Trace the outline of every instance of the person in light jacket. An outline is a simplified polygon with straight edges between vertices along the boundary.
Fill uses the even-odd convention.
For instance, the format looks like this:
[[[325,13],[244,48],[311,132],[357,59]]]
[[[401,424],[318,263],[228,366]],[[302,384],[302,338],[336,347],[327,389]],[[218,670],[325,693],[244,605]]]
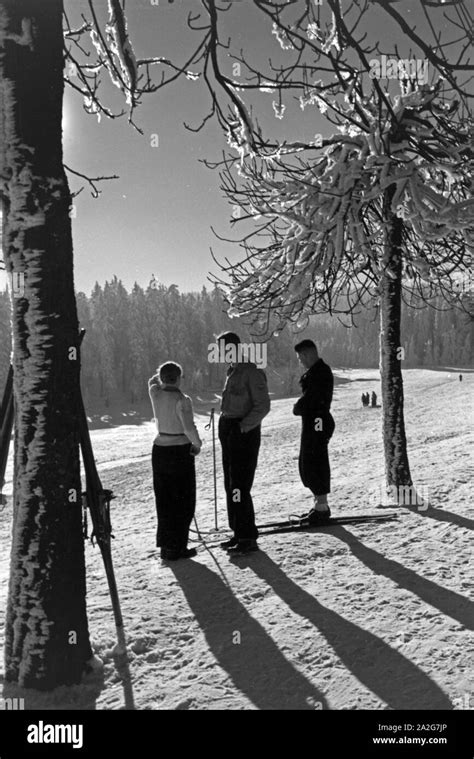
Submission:
[[[172,362],[166,362],[159,367],[156,374],[149,381],[149,393],[153,409],[157,430],[152,450],[153,481],[158,523],[156,544],[161,550],[161,557],[169,561],[185,558],[190,558],[196,554],[196,550],[187,548],[189,528],[195,512],[196,498],[195,457],[200,451],[202,444],[194,422],[192,400],[179,389],[183,370],[179,364]]]

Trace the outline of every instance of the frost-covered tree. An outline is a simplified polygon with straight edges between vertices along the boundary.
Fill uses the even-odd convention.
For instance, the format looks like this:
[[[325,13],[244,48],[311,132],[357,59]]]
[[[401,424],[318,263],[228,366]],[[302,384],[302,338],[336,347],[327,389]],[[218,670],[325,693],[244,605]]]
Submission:
[[[72,246],[69,210],[71,199],[63,164],[61,131],[63,84],[62,1],[56,0],[40,3],[35,0],[0,0],[0,190],[3,202],[3,256],[12,284],[15,421],[13,525],[10,580],[5,635],[5,678],[26,687],[46,689],[61,683],[78,682],[91,655],[85,600],[85,571],[81,511],[81,490],[77,418],[77,397],[79,366],[77,347],[78,327],[73,284]]]
[[[62,124],[64,79],[82,95],[87,112],[115,116],[98,98],[97,90],[102,72],[123,92],[130,123],[143,94],[155,92],[181,74],[193,74],[161,58],[136,60],[129,38],[121,0],[98,4],[103,16],[98,20],[93,1],[89,1],[90,16],[78,29],[71,26],[62,0],[0,0],[0,193],[2,204],[2,256],[10,279],[13,304],[13,353],[15,416],[13,529],[10,579],[5,636],[5,679],[23,686],[47,690],[61,684],[79,682],[91,655],[86,609],[86,584],[81,512],[78,417],[79,369],[78,323],[73,282],[73,255],[70,218],[71,197],[65,170],[84,176],[63,165]],[[172,73],[153,82],[153,67]],[[96,195],[98,178],[85,178]],[[84,58],[76,65],[75,51]],[[88,39],[90,49],[85,51],[84,38]]]
[[[357,105],[366,117],[364,128],[351,125],[349,135],[341,135],[309,160],[298,156],[291,166],[283,158],[239,161],[240,186],[226,185],[230,200],[241,205],[246,215],[261,219],[255,238],[245,240],[246,260],[230,267],[232,282],[228,292],[233,313],[248,314],[268,322],[301,321],[312,313],[333,312],[352,316],[375,299],[380,312],[380,364],[382,383],[384,438],[388,486],[411,484],[403,420],[402,362],[406,351],[400,332],[402,293],[410,306],[418,299],[428,300],[440,292],[454,303],[464,304],[457,291],[456,282],[469,274],[474,202],[469,200],[470,151],[468,127],[453,128],[442,109],[436,110],[436,92],[431,88],[400,96],[392,105],[393,116],[368,100]],[[385,129],[379,129],[381,112]],[[233,176],[228,168],[227,179]]]
[[[406,350],[400,332],[401,304],[429,303],[438,293],[452,306],[467,307],[466,292],[472,258],[474,200],[472,193],[472,121],[468,90],[474,66],[471,62],[472,22],[465,4],[457,0],[441,4],[421,0],[419,18],[422,30],[404,18],[407,3],[328,0],[321,4],[303,0],[288,2],[255,0],[254,9],[267,17],[281,49],[276,58],[263,65],[250,60],[254,50],[235,52],[221,39],[223,22],[218,4],[209,0],[205,4],[210,34],[207,81],[212,99],[212,110],[227,133],[231,154],[211,167],[221,169],[222,188],[234,207],[234,224],[248,225],[240,241],[245,256],[236,263],[226,262],[220,284],[227,288],[231,314],[247,315],[263,337],[287,323],[304,324],[311,313],[345,314],[348,320],[370,304],[380,312],[380,363],[383,405],[383,432],[387,487],[411,485],[404,424],[402,366]],[[286,138],[269,137],[268,118],[267,96],[279,121],[295,97],[303,110],[318,108],[318,135],[298,138],[294,122]],[[229,57],[237,64],[231,76],[226,62]]]

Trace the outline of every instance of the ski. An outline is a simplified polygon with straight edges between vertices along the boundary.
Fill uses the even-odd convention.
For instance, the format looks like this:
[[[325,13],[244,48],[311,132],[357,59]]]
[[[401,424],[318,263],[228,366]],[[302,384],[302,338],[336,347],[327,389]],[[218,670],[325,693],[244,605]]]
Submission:
[[[377,524],[392,521],[398,518],[395,514],[383,516],[349,517],[342,517],[332,518],[320,524],[310,524],[306,519],[299,522],[288,522],[275,526],[263,526],[259,527],[261,537],[272,534],[295,532],[301,530],[318,531],[333,527],[348,525],[367,524]]]
[[[331,517],[320,524],[314,525],[310,524],[306,515],[290,517],[286,520],[265,523],[257,525],[257,529],[282,528],[297,529],[301,527],[310,527],[314,526],[318,528],[331,525],[353,523],[371,521],[381,521],[398,517],[398,513],[394,511],[389,513],[379,514],[353,515],[343,515],[336,517]]]
[[[9,450],[14,420],[13,380],[13,368],[10,364],[5,390],[0,408],[0,505],[5,505],[6,501],[6,497],[2,494]]]
[[[82,494],[84,511],[84,537],[87,538],[87,509],[91,517],[93,528],[90,538],[93,545],[96,540],[101,552],[111,600],[118,640],[118,644],[115,649],[116,653],[126,653],[126,646],[122,615],[113,564],[111,546],[112,528],[110,518],[110,502],[114,497],[112,491],[103,488],[97,468],[93,452],[87,417],[81,391],[79,386],[77,396],[77,403],[79,436],[85,475],[86,491]],[[78,344],[80,349],[85,333],[85,329],[80,329]]]
[[[260,532],[259,537],[263,538],[265,536],[274,534],[295,532],[299,530],[317,531],[340,525],[344,525],[370,523],[379,523],[391,521],[398,518],[397,512],[393,512],[386,514],[373,514],[353,516],[349,515],[337,517],[333,517],[323,523],[315,525],[309,523],[305,518],[291,519],[278,522],[267,523],[256,526]],[[228,539],[230,535],[222,535],[219,539],[203,540],[201,545],[197,550],[204,550],[209,547],[216,547],[222,542]]]

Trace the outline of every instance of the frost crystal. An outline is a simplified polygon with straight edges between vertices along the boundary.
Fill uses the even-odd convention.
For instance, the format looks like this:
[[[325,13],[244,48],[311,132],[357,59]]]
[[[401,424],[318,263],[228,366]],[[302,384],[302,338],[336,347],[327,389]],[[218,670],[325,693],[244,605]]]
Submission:
[[[286,109],[286,107],[284,104],[273,101],[272,103],[276,118],[281,119],[283,119],[284,113]]]
[[[273,24],[272,33],[277,39],[280,45],[283,50],[294,49],[294,47],[285,30],[281,28],[274,22]]]
[[[309,39],[321,39],[321,34],[318,25],[314,22],[309,24],[308,25],[306,31],[307,31],[307,35]]]
[[[273,93],[275,92],[277,88],[273,83],[264,81],[262,84],[259,88],[260,91],[264,93]]]
[[[328,107],[327,103],[319,97],[315,97],[315,103],[317,104],[320,111],[323,114],[327,111]]]
[[[322,45],[322,50],[324,53],[328,53],[333,45],[337,51],[340,51],[340,47],[338,37],[337,25],[335,17],[333,13],[332,18],[332,25],[328,36],[323,46]]]

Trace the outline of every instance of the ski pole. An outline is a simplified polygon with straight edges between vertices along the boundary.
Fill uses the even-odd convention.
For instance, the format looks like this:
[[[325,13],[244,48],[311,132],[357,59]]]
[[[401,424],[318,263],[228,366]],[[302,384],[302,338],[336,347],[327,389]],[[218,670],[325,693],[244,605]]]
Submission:
[[[214,504],[215,522],[215,526],[216,532],[218,529],[218,524],[217,501],[217,487],[216,464],[216,456],[215,433],[215,413],[213,407],[212,412],[212,425],[213,447],[213,466],[214,488]]]
[[[214,406],[211,410],[210,420],[207,426],[206,424],[206,429],[212,428],[213,454],[213,468],[214,490],[214,510],[215,526],[215,530],[218,531],[217,499],[216,467],[216,459],[215,436],[215,411]]]

